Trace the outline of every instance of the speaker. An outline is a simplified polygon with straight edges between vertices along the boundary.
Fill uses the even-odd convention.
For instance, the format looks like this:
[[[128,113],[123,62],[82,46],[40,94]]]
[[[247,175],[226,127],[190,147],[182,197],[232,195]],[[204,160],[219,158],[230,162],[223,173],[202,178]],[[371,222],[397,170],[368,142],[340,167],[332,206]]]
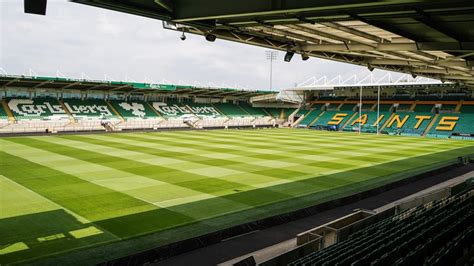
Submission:
[[[46,12],[47,0],[24,0],[24,11],[25,13],[41,15],[46,15]]]

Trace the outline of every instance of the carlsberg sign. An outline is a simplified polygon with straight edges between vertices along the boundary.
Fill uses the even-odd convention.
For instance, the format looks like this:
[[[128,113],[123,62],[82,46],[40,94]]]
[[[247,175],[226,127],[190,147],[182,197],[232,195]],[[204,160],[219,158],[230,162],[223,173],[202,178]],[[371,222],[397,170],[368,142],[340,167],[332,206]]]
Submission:
[[[169,105],[163,102],[154,102],[153,107],[161,114],[165,116],[180,116],[188,114],[192,114],[204,116],[217,116],[221,115],[214,107],[210,106],[192,106],[184,104],[182,105],[175,104]]]

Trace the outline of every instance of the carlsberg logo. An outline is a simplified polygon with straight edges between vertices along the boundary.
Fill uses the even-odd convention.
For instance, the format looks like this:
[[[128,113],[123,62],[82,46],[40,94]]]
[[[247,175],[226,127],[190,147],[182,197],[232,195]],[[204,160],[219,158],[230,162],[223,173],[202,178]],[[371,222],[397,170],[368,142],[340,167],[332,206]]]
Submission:
[[[217,116],[221,114],[213,107],[211,106],[203,106],[195,107],[187,105],[182,105],[174,104],[170,106],[167,105],[167,103],[159,102],[154,102],[153,107],[159,112],[164,115],[169,116],[179,116],[187,114],[191,114],[201,115],[212,116],[216,115]]]
[[[69,112],[74,115],[93,115],[102,116],[100,115],[107,116],[112,116],[111,112],[106,105],[98,105],[94,104],[90,105],[76,105],[65,102],[66,103],[64,103]]]
[[[122,102],[118,104],[120,107],[127,111],[132,111],[132,114],[135,116],[139,117],[143,117],[147,114],[143,111],[145,111],[145,108],[143,104],[137,103],[132,103]]]
[[[64,116],[66,115],[65,111],[62,109],[61,105],[57,104],[51,104],[50,102],[46,101],[40,104],[34,104],[34,101],[30,99],[11,99],[8,103],[9,108],[13,111],[15,115],[27,116],[41,116],[45,114],[49,114],[53,116],[57,115]]]

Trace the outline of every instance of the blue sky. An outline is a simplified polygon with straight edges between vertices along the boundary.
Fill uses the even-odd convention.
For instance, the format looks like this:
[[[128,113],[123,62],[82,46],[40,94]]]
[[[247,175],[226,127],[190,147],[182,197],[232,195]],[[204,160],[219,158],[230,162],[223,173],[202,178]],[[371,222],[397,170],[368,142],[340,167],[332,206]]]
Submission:
[[[59,0],[48,0],[47,16],[23,14],[23,0],[1,0],[0,5],[0,67],[10,74],[27,74],[31,68],[39,75],[56,76],[58,70],[67,77],[80,78],[83,73],[92,79],[104,79],[106,74],[109,79],[180,83],[220,86],[243,87],[254,89],[267,89],[269,85],[269,63],[265,58],[265,49],[221,40],[212,43],[205,41],[203,37],[188,35],[186,41],[179,40],[180,33],[163,29],[160,21]],[[280,51],[278,60],[274,62],[274,88],[278,89],[291,87],[312,77],[327,76],[329,79],[341,74],[343,78],[356,74],[362,77],[369,74],[368,68],[313,58],[303,62],[297,54],[290,63],[283,62],[283,54]],[[374,75],[383,76],[384,71],[374,70]]]

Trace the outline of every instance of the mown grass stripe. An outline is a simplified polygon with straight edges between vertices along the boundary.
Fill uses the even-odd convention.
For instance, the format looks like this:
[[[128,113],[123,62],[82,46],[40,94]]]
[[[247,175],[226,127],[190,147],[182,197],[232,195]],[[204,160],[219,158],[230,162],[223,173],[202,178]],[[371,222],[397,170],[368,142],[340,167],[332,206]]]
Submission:
[[[115,235],[124,238],[177,226],[194,221],[193,219],[177,212],[155,206],[118,192],[105,188],[41,165],[33,163],[22,158],[0,151],[0,163],[2,174],[17,183],[37,193],[63,207],[74,212]]]

